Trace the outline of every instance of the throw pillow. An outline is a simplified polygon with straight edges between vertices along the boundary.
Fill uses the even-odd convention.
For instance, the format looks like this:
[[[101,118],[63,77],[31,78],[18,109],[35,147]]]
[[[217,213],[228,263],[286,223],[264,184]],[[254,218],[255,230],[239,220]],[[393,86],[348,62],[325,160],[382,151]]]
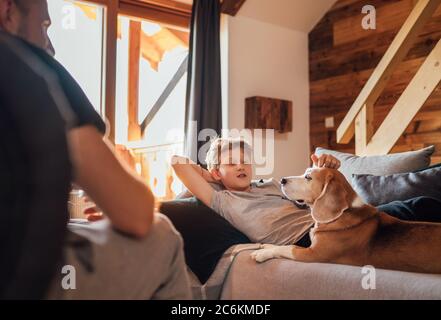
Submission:
[[[340,171],[344,174],[347,180],[351,183],[353,174],[386,175],[409,172],[419,170],[427,167],[430,163],[430,158],[435,150],[434,145],[420,150],[393,154],[374,156],[367,156],[361,157],[351,154],[334,151],[322,148],[317,148],[315,152],[317,155],[328,154],[335,156],[341,163]]]
[[[370,204],[376,206],[399,200],[405,200],[417,197],[424,196],[441,200],[441,167],[435,167],[421,171],[381,176],[365,175],[353,175],[352,182],[354,189],[365,202]]]

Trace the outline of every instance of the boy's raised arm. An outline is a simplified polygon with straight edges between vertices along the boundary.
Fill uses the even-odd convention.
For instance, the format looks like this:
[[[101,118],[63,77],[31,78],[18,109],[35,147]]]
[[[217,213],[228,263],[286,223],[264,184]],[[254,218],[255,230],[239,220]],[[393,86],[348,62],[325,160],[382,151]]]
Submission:
[[[216,182],[208,171],[204,169],[187,158],[178,156],[173,156],[171,160],[171,164],[176,174],[189,191],[206,205],[210,208],[212,195],[214,190],[208,182]]]

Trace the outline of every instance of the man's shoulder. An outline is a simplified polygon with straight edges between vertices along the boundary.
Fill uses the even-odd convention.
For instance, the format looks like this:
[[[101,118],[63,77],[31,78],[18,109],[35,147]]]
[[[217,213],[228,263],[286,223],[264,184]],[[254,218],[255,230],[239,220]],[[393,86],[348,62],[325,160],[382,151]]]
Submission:
[[[10,74],[15,75],[17,70],[29,70],[26,75],[23,81],[34,83],[39,79],[32,78],[33,75],[37,76],[43,74],[48,75],[59,84],[76,119],[76,126],[82,126],[86,124],[92,124],[104,135],[106,127],[103,121],[97,113],[84,92],[76,81],[64,67],[44,50],[18,37],[9,34],[0,30],[0,53],[2,57],[0,66],[3,73],[7,75]],[[7,77],[3,77],[2,81],[8,81]]]
[[[0,53],[2,57],[3,66],[2,71],[8,68],[16,68],[18,63],[24,66],[29,65],[29,61],[35,60],[38,56],[34,52],[29,46],[27,42],[20,38],[9,34],[1,30],[0,31]],[[13,60],[14,64],[10,64]]]
[[[16,36],[12,35],[0,30],[0,49],[3,52],[10,51],[16,57],[25,65],[33,64],[33,68],[38,68],[34,64],[37,58],[39,65],[44,66],[45,72],[50,72],[57,76],[60,80],[63,78],[68,78],[69,74],[67,70],[57,61],[44,50],[21,38]],[[72,78],[68,80],[72,80]]]

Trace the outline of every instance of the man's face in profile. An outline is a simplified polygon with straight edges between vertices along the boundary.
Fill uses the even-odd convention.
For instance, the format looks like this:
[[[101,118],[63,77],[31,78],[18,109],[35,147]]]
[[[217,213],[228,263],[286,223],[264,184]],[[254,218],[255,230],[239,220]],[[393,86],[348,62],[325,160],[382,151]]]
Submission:
[[[47,32],[51,22],[48,11],[47,0],[21,0],[19,4],[12,0],[0,0],[0,25],[4,30],[25,40],[47,51],[51,56],[55,55],[55,51],[49,38]]]

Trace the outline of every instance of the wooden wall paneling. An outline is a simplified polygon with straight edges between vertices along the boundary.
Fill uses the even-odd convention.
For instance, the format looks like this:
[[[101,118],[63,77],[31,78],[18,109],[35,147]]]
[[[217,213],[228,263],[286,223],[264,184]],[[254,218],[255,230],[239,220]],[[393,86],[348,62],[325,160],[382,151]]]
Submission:
[[[388,153],[400,136],[405,128],[412,120],[441,81],[441,40],[440,40],[410,83],[382,124],[373,137],[367,148],[366,152],[370,154],[379,154]]]
[[[311,54],[310,77],[311,81],[315,81],[329,77],[339,75],[371,69],[376,67],[398,31],[398,25],[392,29],[384,32],[373,37],[368,37],[357,40],[353,43],[347,43],[334,47],[330,50],[322,50],[316,51]],[[441,28],[438,27],[441,23],[441,16],[434,18],[434,22],[426,25],[414,44],[404,61],[424,57],[430,53],[437,41],[441,36]]]
[[[342,20],[357,16],[360,22],[362,18],[361,9],[365,4],[372,4],[378,9],[396,3],[405,4],[407,0],[339,0],[323,18],[309,35],[310,43],[310,130],[311,150],[319,146],[337,150],[355,152],[353,139],[348,145],[335,143],[335,130],[341,122],[394,38],[404,21],[395,20],[396,25],[391,24],[389,28],[373,35],[337,45],[333,41],[334,24]],[[439,6],[432,18],[425,24],[407,55],[392,74],[389,82],[375,104],[373,126],[377,129],[416,73],[441,36],[441,6]],[[441,117],[441,83],[428,99],[423,107],[406,130],[406,136],[411,137],[404,140],[405,134],[398,140],[392,151],[398,150],[402,151],[413,150],[417,147],[430,145],[438,137],[436,133],[440,131],[436,123]],[[325,117],[334,117],[336,128],[325,128]],[[424,143],[410,143],[412,136],[411,134],[425,134],[417,139],[427,139]],[[426,132],[433,132],[435,139],[428,139]],[[436,160],[441,154],[441,150],[436,152],[432,160]]]
[[[408,17],[414,5],[412,0],[406,0],[408,1],[395,2],[379,7],[376,11],[376,29],[371,29],[367,30],[363,29],[360,17],[359,15],[354,16],[338,21],[333,25],[334,41],[335,46],[346,43],[350,43],[362,38],[371,37],[376,34],[380,34],[386,31],[393,29]]]
[[[367,103],[374,103],[378,98],[387,84],[390,76],[396,68],[399,63],[404,59],[422,28],[432,15],[441,1],[437,0],[419,0],[406,20],[397,35],[394,39],[357,98],[343,121],[337,129],[337,141],[340,143],[347,143],[354,136],[354,120],[361,108]],[[394,14],[391,11],[391,16]]]

